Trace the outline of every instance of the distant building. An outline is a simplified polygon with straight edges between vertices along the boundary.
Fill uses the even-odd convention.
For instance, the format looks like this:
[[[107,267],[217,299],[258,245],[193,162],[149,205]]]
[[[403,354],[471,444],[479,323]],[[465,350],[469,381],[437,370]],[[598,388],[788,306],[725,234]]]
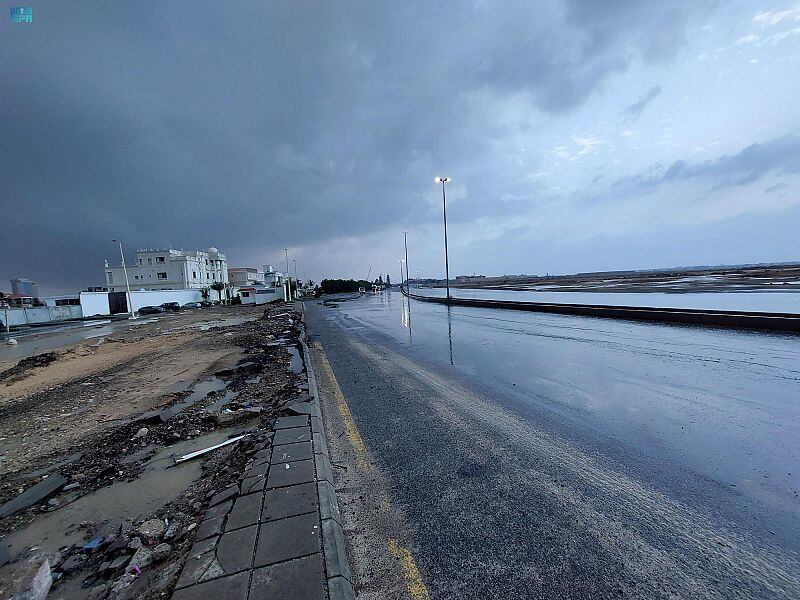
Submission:
[[[170,249],[160,250],[142,249],[137,251],[134,264],[127,266],[128,278],[131,290],[174,290],[199,289],[210,287],[216,282],[229,283],[229,275],[227,259],[225,255],[212,246],[206,251],[193,250],[189,251]],[[122,266],[111,268],[106,260],[106,281],[109,292],[126,291],[125,275]]]
[[[466,283],[468,282],[479,281],[486,278],[484,275],[460,275],[455,278],[457,283]]]
[[[272,265],[264,265],[264,269],[265,285],[269,287],[281,287],[283,286],[287,276],[285,273],[276,271]]]
[[[80,299],[79,295],[58,295],[56,296],[49,296],[41,299],[47,307],[73,306],[80,306]]]
[[[263,285],[265,282],[265,272],[256,268],[243,267],[229,268],[229,275],[231,286],[238,287],[250,286],[259,284]]]
[[[15,278],[10,280],[12,292],[13,295],[35,298],[38,298],[38,286],[36,282],[23,278]]]

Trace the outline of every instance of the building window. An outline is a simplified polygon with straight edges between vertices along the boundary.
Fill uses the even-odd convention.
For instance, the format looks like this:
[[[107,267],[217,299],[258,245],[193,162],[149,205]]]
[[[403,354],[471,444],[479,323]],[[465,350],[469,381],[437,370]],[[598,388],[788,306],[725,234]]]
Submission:
[[[208,263],[208,259],[205,259],[205,265],[206,265],[210,264]]]
[[[76,306],[80,305],[79,299],[73,298],[67,299],[55,299],[55,306]]]
[[[156,257],[156,262],[160,264],[163,264],[165,261],[165,257]]]
[[[141,266],[142,264],[142,260],[140,257],[138,260],[139,265]]]
[[[207,281],[210,277],[208,273],[207,272],[206,275]]]
[[[165,272],[158,272],[157,274],[157,278],[160,279],[167,279],[167,273]]]
[[[107,279],[109,284],[113,284],[113,276],[112,272],[107,272]]]
[[[197,278],[197,274],[196,271],[194,271],[192,272],[193,276],[193,279],[196,279]]]
[[[241,296],[245,298],[249,298],[250,295],[249,292],[243,292],[242,291]]]
[[[152,258],[148,258],[147,261],[148,259],[148,265],[152,265]]]
[[[138,280],[139,278],[138,274],[137,276],[136,274],[134,277],[135,280]]]

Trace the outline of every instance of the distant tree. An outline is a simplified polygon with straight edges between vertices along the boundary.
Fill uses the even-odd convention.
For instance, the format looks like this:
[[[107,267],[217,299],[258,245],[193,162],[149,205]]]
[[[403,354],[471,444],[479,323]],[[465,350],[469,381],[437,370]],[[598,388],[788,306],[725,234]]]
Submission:
[[[312,280],[308,280],[306,284],[306,287],[310,288],[314,288],[315,286],[315,282]]]
[[[389,275],[387,272],[387,276],[386,281],[387,286],[391,286],[391,280]]]
[[[217,291],[219,300],[221,303],[222,299],[222,292],[225,288],[225,284],[220,281],[216,281],[211,285],[211,289]]]
[[[321,292],[327,294],[357,292],[360,287],[368,288],[372,285],[368,281],[362,280],[358,280],[358,281],[350,279],[346,280],[342,279],[323,279],[321,283]]]

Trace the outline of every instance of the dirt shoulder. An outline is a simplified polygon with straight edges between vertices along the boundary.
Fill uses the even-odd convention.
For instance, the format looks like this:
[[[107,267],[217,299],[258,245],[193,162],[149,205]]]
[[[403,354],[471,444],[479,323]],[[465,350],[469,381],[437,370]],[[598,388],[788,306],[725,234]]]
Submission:
[[[239,306],[190,311],[165,317],[147,324],[132,326],[116,331],[110,336],[93,339],[54,351],[55,359],[44,367],[35,367],[0,382],[0,477],[27,468],[45,456],[66,449],[88,435],[97,433],[132,415],[158,407],[174,400],[197,379],[216,370],[220,363],[235,361],[243,355],[236,326],[225,327],[225,321],[256,320],[262,313],[264,308]]]
[[[54,489],[28,506],[0,514],[0,600],[25,586],[26,569],[47,565],[59,598],[168,598],[197,532],[198,520],[214,497],[236,481],[254,449],[252,440],[264,435],[289,403],[302,400],[308,389],[299,348],[299,315],[290,304],[255,307],[233,306],[183,312],[142,323],[116,325],[111,333],[52,350],[55,355],[23,361],[0,377],[0,505],[19,498],[22,493],[52,481]],[[176,458],[241,436],[245,437],[197,459],[176,464]]]

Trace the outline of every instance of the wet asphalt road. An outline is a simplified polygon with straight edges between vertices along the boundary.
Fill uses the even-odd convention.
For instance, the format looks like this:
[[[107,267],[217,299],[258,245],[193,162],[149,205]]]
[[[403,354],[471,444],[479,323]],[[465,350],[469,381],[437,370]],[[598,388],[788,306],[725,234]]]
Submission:
[[[405,539],[433,598],[488,598],[707,597],[800,598],[800,337],[480,309],[452,308],[405,300],[395,292],[340,303],[334,308],[306,302],[311,337],[322,344],[373,462],[389,483],[390,502],[403,512]]]

